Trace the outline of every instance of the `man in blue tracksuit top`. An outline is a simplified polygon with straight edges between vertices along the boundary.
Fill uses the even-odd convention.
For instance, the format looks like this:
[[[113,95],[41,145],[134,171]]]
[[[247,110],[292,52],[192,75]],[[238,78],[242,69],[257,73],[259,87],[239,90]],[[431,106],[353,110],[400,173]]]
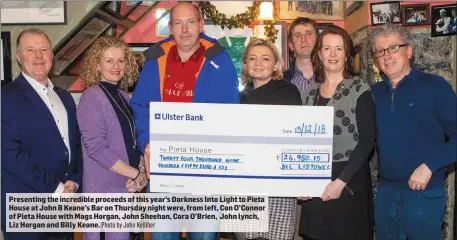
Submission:
[[[170,10],[170,19],[169,26],[172,36],[156,44],[144,52],[146,59],[136,87],[130,102],[134,113],[136,131],[139,149],[144,155],[146,170],[149,177],[149,102],[186,102],[209,103],[239,103],[239,95],[237,74],[233,63],[229,55],[221,45],[214,39],[203,34],[203,20],[197,7],[189,3],[179,3]],[[177,232],[154,232],[150,234],[152,240],[174,240],[181,239],[181,234]],[[216,232],[190,232],[187,236],[191,239],[206,240],[216,240]]]
[[[441,239],[441,226],[444,218],[446,193],[445,188],[445,177],[446,167],[456,162],[456,96],[449,83],[440,76],[424,73],[410,66],[413,51],[409,34],[406,29],[386,24],[373,35],[373,58],[376,64],[385,75],[382,82],[378,83],[372,88],[372,92],[376,107],[377,136],[380,166],[379,168],[380,178],[375,205],[376,239],[387,240],[407,239],[412,240],[436,240]]]

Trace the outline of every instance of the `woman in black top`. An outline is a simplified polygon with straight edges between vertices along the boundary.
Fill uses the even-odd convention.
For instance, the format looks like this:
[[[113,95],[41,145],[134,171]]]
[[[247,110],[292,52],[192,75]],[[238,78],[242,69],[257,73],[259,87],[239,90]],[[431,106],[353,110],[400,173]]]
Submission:
[[[248,45],[243,55],[242,78],[246,86],[240,95],[240,104],[247,104],[280,105],[302,105],[301,96],[296,86],[289,82],[283,81],[283,69],[281,59],[274,45],[269,41],[262,39],[253,39]],[[261,238],[275,240],[281,239],[286,240],[292,240],[294,236],[295,225],[296,221],[296,198],[278,197],[269,197],[269,231],[256,233],[244,233],[245,238],[250,239]]]
[[[375,144],[375,109],[371,92],[368,84],[358,77],[352,76],[350,72],[351,58],[355,55],[352,40],[345,30],[336,26],[330,26],[319,35],[311,56],[317,84],[302,92],[303,105],[326,106],[332,106],[334,110],[332,173],[332,181],[327,185],[320,198],[302,198],[303,202],[300,223],[300,234],[306,240],[356,240],[373,240],[373,202],[371,178],[369,160]]]

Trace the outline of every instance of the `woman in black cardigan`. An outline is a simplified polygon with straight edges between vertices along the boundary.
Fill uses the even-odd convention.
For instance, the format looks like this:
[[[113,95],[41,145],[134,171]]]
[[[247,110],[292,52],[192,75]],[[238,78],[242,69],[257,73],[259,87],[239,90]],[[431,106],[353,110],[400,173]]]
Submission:
[[[283,80],[283,64],[276,48],[271,42],[263,39],[255,39],[250,41],[243,55],[242,77],[245,87],[240,95],[240,104],[247,104],[281,105],[302,105],[302,102],[300,94],[296,86]]]
[[[267,40],[261,39],[255,39],[250,41],[243,55],[242,77],[245,87],[240,95],[240,104],[247,104],[278,105],[302,105],[301,96],[296,86],[286,81],[283,81],[283,68],[282,61],[275,46]],[[269,197],[269,231],[256,233],[244,233],[245,239],[252,239],[261,238],[273,240],[281,239],[286,240],[293,240],[296,221],[296,198],[292,197]]]

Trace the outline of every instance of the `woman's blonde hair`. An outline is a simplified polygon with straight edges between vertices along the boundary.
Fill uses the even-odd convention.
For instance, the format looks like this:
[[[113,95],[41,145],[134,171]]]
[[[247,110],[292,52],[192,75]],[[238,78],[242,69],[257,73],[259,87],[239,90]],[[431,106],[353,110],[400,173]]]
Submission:
[[[137,79],[139,74],[138,70],[138,66],[134,56],[130,51],[126,43],[125,43],[120,39],[116,37],[110,36],[104,36],[95,40],[91,46],[85,54],[81,71],[80,72],[80,77],[83,81],[85,87],[87,88],[99,83],[101,79],[100,74],[97,68],[105,51],[110,48],[120,48],[124,50],[124,56],[125,66],[124,75],[121,79],[119,83],[119,87],[122,88],[129,87],[133,85]]]
[[[270,41],[265,39],[259,38],[255,38],[250,41],[243,54],[242,61],[243,62],[242,69],[241,79],[242,79],[244,85],[248,84],[248,83],[252,82],[252,78],[250,77],[246,68],[247,68],[246,64],[248,56],[253,47],[258,46],[264,46],[270,49],[270,50],[273,54],[275,60],[275,64],[278,64],[279,66],[277,70],[273,72],[272,79],[278,80],[282,80],[283,78],[283,61],[278,52],[277,49],[274,44]]]

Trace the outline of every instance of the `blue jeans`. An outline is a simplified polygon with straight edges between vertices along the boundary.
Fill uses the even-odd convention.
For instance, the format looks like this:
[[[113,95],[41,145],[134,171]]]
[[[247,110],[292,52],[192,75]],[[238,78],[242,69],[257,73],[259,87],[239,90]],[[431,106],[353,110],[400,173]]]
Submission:
[[[180,240],[181,238],[181,233],[177,232],[152,232],[151,235],[151,240]],[[216,238],[216,233],[206,232],[190,232],[188,233],[187,234],[187,240],[215,240]]]
[[[428,240],[441,239],[441,227],[444,219],[446,194],[444,186],[420,191],[414,191],[410,189],[396,187],[380,182],[376,195],[375,206],[375,217],[376,239],[387,240],[420,240]]]

